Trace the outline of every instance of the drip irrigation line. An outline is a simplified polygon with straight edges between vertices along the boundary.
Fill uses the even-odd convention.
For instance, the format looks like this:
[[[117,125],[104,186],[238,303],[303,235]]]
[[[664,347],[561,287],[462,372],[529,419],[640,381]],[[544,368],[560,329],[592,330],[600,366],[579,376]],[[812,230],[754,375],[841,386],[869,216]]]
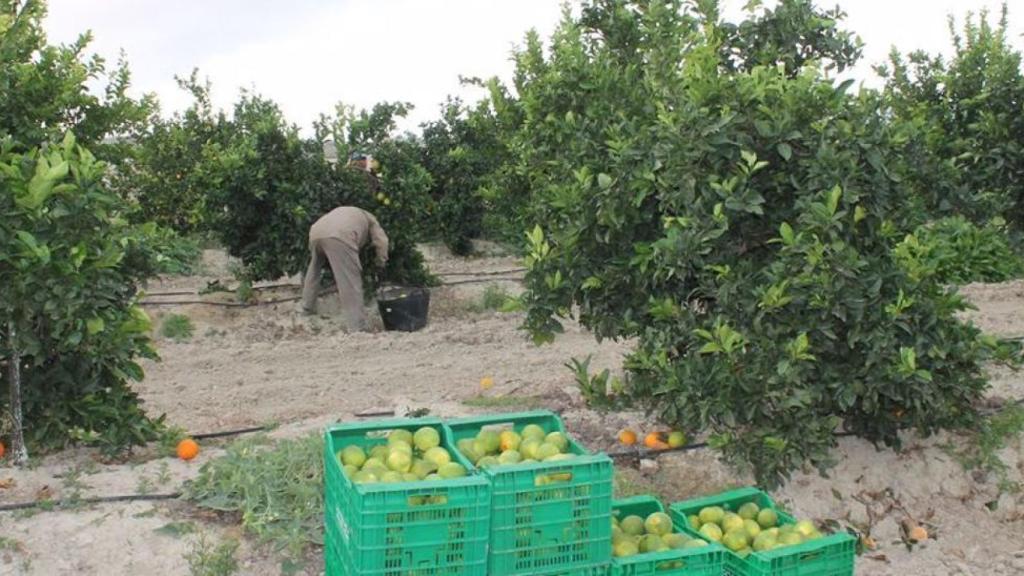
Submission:
[[[81,505],[108,503],[143,501],[153,501],[172,500],[180,498],[183,494],[179,493],[155,494],[138,494],[111,496],[58,500],[45,500],[8,504],[0,504],[0,512],[4,512],[22,510],[43,507],[53,510]]]
[[[181,492],[163,494],[138,494],[72,499],[56,501],[46,500],[8,504],[0,504],[0,512],[5,512],[36,508],[44,506],[51,506],[53,510],[78,505],[125,502],[174,500],[182,496]],[[689,452],[710,447],[707,442],[699,442],[675,448],[652,450],[641,448],[605,452],[612,459],[632,458],[637,460],[649,457],[656,457],[664,454]],[[189,437],[196,439],[207,439],[233,436],[264,431],[270,429],[265,426],[259,426],[209,433],[193,434]],[[845,431],[833,433],[838,438],[857,436],[854,432]],[[1013,401],[1009,401],[1003,405],[1024,405],[1024,397]],[[367,413],[362,416],[371,416],[376,414]]]
[[[515,268],[503,270],[478,272],[444,272],[435,274],[435,276],[442,277],[484,277],[501,276],[509,274],[516,274],[526,272],[527,268]],[[147,292],[145,296],[154,297],[177,296],[189,296],[202,295],[202,291],[192,291],[182,290],[180,291]],[[285,288],[301,288],[303,284],[289,283],[277,283],[267,285],[253,286],[250,288],[254,291],[261,291]],[[210,293],[219,292],[229,293],[235,291],[226,287],[222,290],[211,291]],[[442,282],[441,285],[448,285],[453,284],[448,282]],[[503,278],[499,278],[495,280],[506,280]]]
[[[506,274],[510,274],[526,272],[528,268],[514,268],[512,269],[494,271],[472,272],[447,272],[434,274],[437,276],[498,276]]]
[[[258,426],[232,430],[195,434],[188,436],[193,439],[207,439],[234,436],[250,433],[262,432],[270,430],[270,428],[265,426]]]
[[[247,308],[272,305],[300,301],[302,296],[294,296],[250,303],[226,302],[220,302],[204,300],[183,300],[163,301],[143,300],[138,303],[142,306],[158,307],[165,306],[203,305],[210,306],[232,308]],[[448,286],[478,283],[490,283],[499,281],[520,282],[524,279],[517,277],[505,277],[497,278],[491,277],[489,278],[479,278],[442,282],[440,286]],[[194,295],[194,292],[183,294],[167,293],[146,294],[149,296]],[[329,295],[337,290],[329,290],[320,293],[320,296]]]
[[[497,278],[491,277],[493,278],[481,278],[465,280],[460,280],[449,282],[445,282],[441,283],[441,286],[449,286],[465,284],[480,283],[488,282],[489,283],[502,281],[517,282],[522,282],[524,278],[516,277],[505,277]]]

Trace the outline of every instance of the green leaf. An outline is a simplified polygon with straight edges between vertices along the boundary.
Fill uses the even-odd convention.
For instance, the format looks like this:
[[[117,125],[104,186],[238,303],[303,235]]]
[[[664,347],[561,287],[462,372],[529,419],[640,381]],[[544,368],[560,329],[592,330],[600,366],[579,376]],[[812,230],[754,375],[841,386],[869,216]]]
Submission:
[[[837,185],[831,189],[828,196],[828,208],[831,215],[835,215],[838,209],[839,203],[842,197],[842,188],[838,185]]]
[[[854,216],[854,222],[860,222],[866,217],[867,213],[865,209],[859,205],[855,207]]]
[[[780,226],[780,235],[785,245],[793,245],[795,241],[795,238],[793,230],[789,224],[784,221]]]
[[[600,173],[597,178],[599,187],[602,189],[607,189],[611,187],[613,183],[612,177],[604,173]]]
[[[90,336],[102,332],[105,328],[105,321],[101,318],[95,317],[88,320],[87,323],[87,332]]]
[[[778,152],[783,159],[787,161],[791,160],[792,154],[792,147],[787,143],[783,142],[783,143],[778,144],[777,148]]]

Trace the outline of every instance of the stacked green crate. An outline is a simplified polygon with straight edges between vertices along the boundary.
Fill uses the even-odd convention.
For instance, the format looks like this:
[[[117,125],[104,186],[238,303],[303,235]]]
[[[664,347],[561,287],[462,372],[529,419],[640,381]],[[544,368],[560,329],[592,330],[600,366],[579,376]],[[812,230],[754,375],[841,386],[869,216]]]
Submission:
[[[355,484],[344,472],[337,455],[346,446],[356,445],[368,452],[374,446],[387,443],[386,434],[393,430],[413,431],[427,426],[438,432],[453,459],[470,470],[471,466],[452,446],[445,444],[445,432],[439,419],[401,419],[334,426],[326,431],[324,452],[325,474],[325,555],[335,551],[336,558],[324,560],[339,574],[350,576],[432,576],[438,574],[454,576],[483,576],[487,574],[487,549],[489,530],[490,485],[485,477],[474,476],[429,481]]]
[[[632,556],[612,558],[610,576],[720,576],[722,572],[725,552],[721,546],[711,542],[708,546],[686,549],[677,549],[637,554]],[[650,496],[639,496],[631,498],[613,501],[613,514],[620,520],[634,514],[645,519],[650,515],[657,512],[664,512],[664,508],[658,500]],[[674,532],[682,532],[677,526]]]
[[[743,558],[727,550],[725,574],[729,576],[854,576],[855,539],[847,533],[838,533],[798,544],[765,551],[753,552]],[[688,518],[692,515],[698,515],[701,509],[717,506],[728,512],[737,512],[745,503],[754,502],[759,508],[775,510],[779,525],[796,524],[796,519],[778,508],[768,495],[754,488],[743,488],[708,497],[690,500],[669,505],[674,525],[694,537],[705,537],[692,527]]]
[[[572,458],[494,466],[481,471],[492,487],[490,542],[488,572],[489,576],[606,575],[611,555],[611,527],[612,463],[606,455],[591,454],[569,438],[567,452]],[[548,411],[458,419],[446,423],[450,444],[457,446],[459,441],[475,438],[481,429],[510,429],[520,433],[529,425],[539,426],[546,433],[559,432],[565,435],[565,428],[557,416]]]

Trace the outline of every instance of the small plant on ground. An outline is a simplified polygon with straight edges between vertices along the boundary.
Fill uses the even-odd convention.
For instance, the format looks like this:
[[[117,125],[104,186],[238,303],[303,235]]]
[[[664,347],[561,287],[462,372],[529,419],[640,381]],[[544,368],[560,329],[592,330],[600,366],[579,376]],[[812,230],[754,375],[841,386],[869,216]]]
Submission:
[[[281,441],[268,446],[260,436],[237,441],[227,446],[225,455],[203,465],[197,478],[186,486],[185,497],[204,508],[240,515],[243,528],[261,541],[295,556],[301,555],[310,544],[319,545],[323,541],[322,524],[323,505],[322,472],[322,457],[323,441],[318,433],[301,438]]]
[[[204,533],[194,542],[189,552],[185,557],[188,562],[191,576],[227,576],[237,573],[239,567],[236,555],[239,545],[238,540],[228,538],[219,543],[212,541],[208,535]]]
[[[164,319],[161,326],[161,335],[166,338],[174,340],[179,342],[189,340],[192,336],[194,332],[194,325],[188,316],[181,314],[171,314]]]
[[[1021,483],[1010,479],[1010,469],[998,453],[1007,447],[1010,442],[1021,438],[1024,433],[1024,407],[1012,404],[1004,407],[996,413],[985,419],[979,428],[971,432],[967,446],[960,452],[955,453],[956,457],[967,470],[982,470],[995,475],[1001,492],[1021,492]]]

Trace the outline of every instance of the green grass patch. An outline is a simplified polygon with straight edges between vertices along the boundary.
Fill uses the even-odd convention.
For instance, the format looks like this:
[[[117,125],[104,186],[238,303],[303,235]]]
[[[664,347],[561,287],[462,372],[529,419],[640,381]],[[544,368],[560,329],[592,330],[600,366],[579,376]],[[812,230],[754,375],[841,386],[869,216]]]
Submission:
[[[227,446],[225,455],[203,465],[196,479],[186,486],[185,497],[201,507],[239,515],[244,529],[259,540],[299,558],[311,544],[320,545],[323,539],[322,437],[317,433],[297,439],[279,441],[268,446],[265,439],[258,436],[236,441]]]
[[[468,303],[466,307],[469,312],[476,313],[491,311],[506,313],[520,311],[524,309],[521,299],[511,295],[505,287],[497,284],[490,284],[485,289],[483,293],[479,299]]]
[[[188,316],[181,314],[172,314],[165,317],[161,325],[161,334],[163,337],[177,341],[185,341],[191,338],[194,332],[194,326]]]

